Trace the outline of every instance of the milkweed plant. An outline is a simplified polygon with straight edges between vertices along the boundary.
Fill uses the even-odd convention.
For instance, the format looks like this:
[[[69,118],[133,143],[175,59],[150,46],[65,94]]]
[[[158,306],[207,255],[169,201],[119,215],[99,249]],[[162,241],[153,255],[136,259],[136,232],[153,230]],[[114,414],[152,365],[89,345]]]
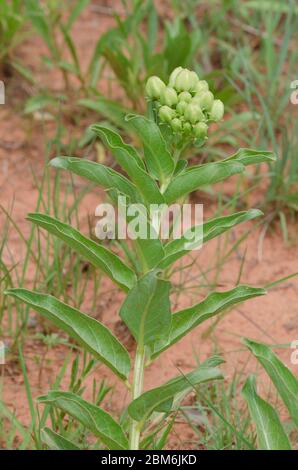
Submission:
[[[92,432],[100,444],[109,449],[129,450],[159,448],[165,444],[172,422],[170,417],[175,415],[184,397],[203,383],[224,379],[220,367],[223,359],[216,355],[208,358],[192,371],[175,377],[160,386],[144,391],[143,382],[149,365],[165,351],[172,347],[200,324],[236,304],[265,294],[265,289],[246,285],[239,285],[231,290],[212,292],[204,299],[188,308],[172,312],[170,297],[171,289],[171,266],[189,252],[185,245],[186,235],[177,239],[163,240],[158,236],[125,241],[123,253],[116,253],[98,241],[88,238],[73,227],[47,214],[29,213],[28,220],[62,240],[110,278],[126,295],[118,313],[136,341],[136,351],[130,355],[124,346],[104,324],[50,295],[21,288],[10,289],[6,293],[25,303],[64,331],[99,361],[105,364],[129,390],[130,400],[119,421],[101,408],[73,393],[59,390],[50,390],[47,395],[38,398],[38,402],[52,406],[71,416]],[[91,129],[103,142],[121,169],[121,173],[108,166],[81,158],[69,157],[56,157],[51,162],[52,167],[71,171],[104,188],[114,205],[119,195],[124,195],[129,204],[142,203],[146,212],[146,222],[151,229],[158,231],[158,227],[150,218],[149,205],[168,205],[185,200],[190,193],[204,186],[214,184],[245,171],[245,166],[274,160],[270,152],[242,148],[232,155],[220,161],[190,166],[182,157],[182,149],[190,142],[203,142],[207,139],[209,123],[221,120],[224,113],[224,104],[213,96],[206,81],[200,80],[195,72],[178,67],[171,74],[167,85],[157,77],[150,77],[147,82],[148,116],[128,115],[127,120],[143,146],[143,152],[124,142],[119,134],[106,125],[94,124]],[[203,244],[240,224],[261,216],[260,210],[251,209],[201,222]],[[46,443],[56,448],[69,449],[79,448],[54,430],[46,428],[43,434]],[[243,390],[255,416],[269,412],[258,405],[254,382],[251,377]],[[271,353],[278,360],[267,346],[246,340],[246,344],[256,357],[260,356],[263,367],[270,362]],[[157,432],[152,430],[153,423],[161,423],[158,432],[163,433],[157,444]]]

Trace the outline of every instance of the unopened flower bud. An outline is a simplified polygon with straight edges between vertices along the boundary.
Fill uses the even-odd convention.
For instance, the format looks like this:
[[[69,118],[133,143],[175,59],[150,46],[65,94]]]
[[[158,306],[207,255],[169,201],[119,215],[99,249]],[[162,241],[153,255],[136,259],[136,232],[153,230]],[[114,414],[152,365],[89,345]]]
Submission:
[[[174,88],[170,87],[166,87],[162,90],[161,94],[160,99],[162,103],[163,104],[171,107],[177,104],[178,100],[177,94]]]
[[[193,132],[195,137],[199,139],[205,139],[207,135],[208,128],[207,124],[203,122],[199,122],[193,126]]]
[[[168,106],[164,105],[165,106],[161,106],[159,110],[159,116],[162,121],[166,122],[170,122],[175,116],[175,111]]]
[[[190,71],[191,81],[191,86],[190,91],[195,91],[196,86],[199,81],[199,78],[195,71]]]
[[[180,66],[181,67],[176,67],[172,72],[169,78],[169,85],[170,87],[174,87],[176,78],[179,73],[184,69]]]
[[[196,84],[194,88],[194,92],[198,94],[209,90],[209,86],[207,82],[208,81],[203,80],[199,80]]]
[[[212,93],[210,91],[206,91],[201,94],[194,97],[194,100],[200,105],[201,109],[204,109],[208,111],[210,110],[214,101],[214,97]]]
[[[186,109],[188,105],[186,101],[179,101],[176,107],[176,110],[178,114],[183,115],[184,115]]]
[[[194,124],[199,121],[204,119],[204,117],[203,113],[201,109],[198,105],[194,104],[188,104],[184,114],[186,120],[190,121],[190,123]]]
[[[181,91],[188,91],[192,88],[193,78],[190,71],[187,69],[182,69],[178,74],[175,81],[175,87],[178,92]]]
[[[178,95],[179,102],[182,101],[186,101],[184,102],[189,103],[191,101],[192,97],[190,93],[186,91],[182,92]]]
[[[164,83],[159,77],[155,76],[151,76],[147,81],[145,89],[146,89],[146,93],[149,98],[154,99],[159,99],[162,91],[165,87]]]
[[[214,100],[210,113],[210,119],[217,122],[218,121],[219,121],[223,118],[224,112],[224,106],[222,102],[223,101],[216,99],[218,100]]]
[[[173,120],[172,118],[171,124],[170,122],[172,128],[174,132],[180,132],[182,129],[182,121],[178,118],[174,118]]]
[[[192,130],[192,125],[188,122],[184,122],[183,127],[183,132],[186,132],[184,133],[189,134]]]

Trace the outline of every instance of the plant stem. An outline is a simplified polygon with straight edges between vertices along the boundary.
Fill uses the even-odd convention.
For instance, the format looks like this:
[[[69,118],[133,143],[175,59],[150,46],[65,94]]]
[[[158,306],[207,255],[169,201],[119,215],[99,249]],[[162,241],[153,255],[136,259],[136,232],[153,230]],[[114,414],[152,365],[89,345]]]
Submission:
[[[132,400],[136,399],[141,395],[143,388],[144,373],[145,351],[143,345],[139,344],[136,351],[132,389]],[[131,423],[130,434],[130,450],[138,450],[139,446],[141,427],[141,423],[138,422],[132,419]]]

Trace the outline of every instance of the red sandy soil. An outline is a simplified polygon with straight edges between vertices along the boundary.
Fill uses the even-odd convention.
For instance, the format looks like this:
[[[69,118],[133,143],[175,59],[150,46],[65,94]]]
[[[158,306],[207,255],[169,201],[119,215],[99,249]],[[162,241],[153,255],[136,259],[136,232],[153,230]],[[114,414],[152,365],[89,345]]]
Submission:
[[[231,378],[235,370],[243,371],[243,378],[248,372],[256,370],[256,363],[241,345],[240,338],[245,336],[271,344],[288,344],[298,339],[298,280],[294,278],[270,290],[267,296],[251,300],[229,312],[219,323],[212,335],[207,338],[201,336],[213,322],[208,322],[195,330],[171,349],[165,352],[147,369],[145,387],[150,388],[161,384],[181,371],[188,372],[196,365],[197,358],[204,360],[216,347],[226,360],[225,370],[227,383]],[[8,210],[12,208],[12,216],[26,237],[31,226],[25,220],[26,214],[35,209],[38,193],[32,174],[32,168],[37,178],[41,178],[44,166],[45,144],[43,122],[22,115],[20,100],[23,92],[16,78],[12,77],[8,103],[0,109],[0,202]],[[222,269],[217,283],[219,291],[235,287],[244,254],[245,260],[241,282],[261,286],[297,271],[297,244],[284,244],[278,228],[267,232],[262,242],[262,226],[252,232]],[[67,346],[60,346],[50,351],[40,380],[36,359],[43,354],[45,347],[32,336],[42,328],[38,321],[35,330],[28,334],[24,352],[30,382],[34,396],[45,393],[55,378],[68,350]],[[4,401],[25,426],[31,422],[26,397],[23,376],[17,363],[9,356],[4,367]],[[83,309],[102,321],[122,339],[131,352],[134,348],[133,342],[116,315],[123,295],[117,292],[98,299],[96,311],[91,312],[87,294]],[[102,32],[115,23],[110,15],[99,16],[87,9],[75,29],[75,36],[83,60],[90,52],[90,45]],[[44,72],[39,61],[39,55],[46,52],[40,40],[34,36],[18,52],[25,64],[32,67],[40,83],[59,90],[62,86],[59,74]],[[99,365],[87,381],[86,399],[90,398],[93,377],[100,381],[105,377],[110,385],[116,386],[106,402],[106,408],[117,415],[129,398],[124,387],[119,384],[105,366]],[[186,286],[202,283],[199,267],[205,269],[214,264],[217,242],[213,241],[193,255],[197,262],[185,278]],[[173,448],[189,448],[188,440],[194,437],[188,426],[177,423],[170,445]],[[102,193],[93,191],[85,197],[80,207],[80,216],[84,225],[89,214],[93,215]],[[173,297],[174,311],[199,301],[205,291],[183,291],[178,298]],[[10,230],[9,249],[15,260],[22,262],[25,255],[17,233]],[[277,349],[280,356],[297,376],[298,366],[291,364],[291,348]],[[229,244],[249,228],[248,224],[233,231]],[[211,215],[216,206],[208,200],[205,204],[205,213]],[[47,135],[53,135],[54,123],[48,122],[45,127]],[[34,275],[34,266],[30,266],[28,274],[28,286]],[[110,286],[109,280],[104,280],[102,290],[106,291]],[[63,385],[67,385],[71,373],[68,369]],[[3,260],[9,264],[9,253],[6,249]],[[265,378],[260,378],[260,385],[267,386]],[[229,183],[225,188],[232,190],[233,184]],[[83,128],[75,130],[76,134],[82,132]],[[4,224],[4,218],[1,214],[0,222]],[[82,185],[82,180],[77,180],[77,185]],[[70,132],[75,132],[69,124]]]

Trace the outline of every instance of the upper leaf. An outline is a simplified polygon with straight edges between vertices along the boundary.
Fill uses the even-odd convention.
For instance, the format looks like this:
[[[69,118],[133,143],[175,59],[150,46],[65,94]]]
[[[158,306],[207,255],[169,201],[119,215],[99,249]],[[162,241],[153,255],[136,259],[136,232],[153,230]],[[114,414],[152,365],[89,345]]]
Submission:
[[[178,199],[201,187],[219,182],[233,175],[244,171],[244,167],[241,163],[235,162],[223,162],[214,162],[188,168],[182,173],[177,175],[170,183],[164,194],[165,200],[169,205]]]
[[[157,178],[162,184],[170,178],[174,171],[174,162],[158,126],[154,121],[148,119],[143,116],[130,114],[127,118],[128,121],[136,131],[142,142],[144,147],[145,160],[149,170],[155,178]]]
[[[152,353],[153,358],[159,355],[163,351],[178,341],[194,328],[206,320],[218,314],[230,306],[257,296],[263,295],[267,292],[264,289],[247,286],[238,286],[230,291],[222,292],[212,292],[201,302],[189,308],[180,311],[172,315],[172,324],[168,340],[155,343]]]
[[[197,242],[197,246],[201,243],[203,244],[225,232],[238,224],[248,221],[262,215],[262,212],[256,209],[250,209],[252,210],[239,212],[234,214],[213,219],[204,223],[202,229],[202,238],[197,235],[200,232],[197,230],[201,226],[195,226],[188,230],[181,238],[172,240],[166,244],[164,248],[165,252],[164,258],[159,265],[160,269],[164,269],[186,254],[191,250],[185,248],[192,244],[196,245],[194,242]],[[196,235],[199,240],[196,240]],[[193,234],[192,237],[189,235]]]
[[[101,269],[115,282],[124,290],[127,291],[132,288],[136,281],[136,275],[119,257],[109,250],[90,239],[82,235],[80,232],[69,225],[45,214],[37,213],[30,213],[27,218],[35,224],[44,228],[49,232],[55,235],[61,239],[83,256],[93,265]]]
[[[50,161],[50,165],[56,168],[68,170],[95,183],[108,190],[111,189],[115,189],[120,193],[129,197],[131,202],[140,202],[137,196],[136,188],[132,182],[116,171],[104,165],[81,158],[71,157],[56,157]]]
[[[247,402],[251,416],[256,426],[257,435],[258,437],[259,449],[264,450],[290,450],[291,448],[290,443],[277,414],[274,408],[257,394],[256,389],[254,376],[250,376],[247,380],[242,390],[242,393]]]
[[[120,315],[122,319],[128,327],[138,343],[145,345],[151,344],[156,341],[162,339],[167,338],[171,324],[171,317],[169,295],[170,283],[159,278],[156,271],[151,271],[138,280],[135,287],[128,294],[120,310]]]
[[[268,151],[250,149],[244,148],[240,148],[236,153],[229,157],[221,161],[227,162],[232,161],[236,161],[246,166],[253,164],[257,164],[265,162],[265,163],[269,163],[276,160],[276,156],[272,152]]]
[[[142,195],[147,203],[160,204],[164,202],[164,199],[156,183],[148,174],[145,170],[145,167],[143,161],[134,148],[129,145],[124,143],[120,135],[107,127],[98,125],[93,125],[91,128],[96,134],[100,136],[111,151],[120,166],[125,170]]]
[[[221,371],[215,367],[209,366],[209,361],[214,362],[211,357],[210,359],[201,365],[194,371],[185,375],[181,375],[173,379],[167,383],[159,387],[149,390],[136,399],[132,401],[128,407],[128,412],[133,419],[137,421],[142,421],[149,417],[153,411],[161,407],[161,405],[168,402],[177,394],[194,387],[194,386],[207,381],[222,379],[223,377]],[[221,359],[216,364],[223,362]]]
[[[128,441],[120,425],[107,413],[95,405],[70,392],[55,391],[51,391],[45,396],[38,397],[39,402],[53,405],[67,413],[79,421],[106,445],[111,450],[128,450]]]
[[[295,425],[298,430],[298,380],[286,366],[273,352],[268,346],[245,338],[244,343],[254,355],[264,368],[271,379],[286,406]]]
[[[71,336],[97,359],[105,364],[117,374],[123,380],[127,379],[130,369],[130,361],[129,354],[119,341],[117,340],[107,328],[95,319],[64,303],[52,296],[20,288],[6,290],[6,293],[24,302]]]

